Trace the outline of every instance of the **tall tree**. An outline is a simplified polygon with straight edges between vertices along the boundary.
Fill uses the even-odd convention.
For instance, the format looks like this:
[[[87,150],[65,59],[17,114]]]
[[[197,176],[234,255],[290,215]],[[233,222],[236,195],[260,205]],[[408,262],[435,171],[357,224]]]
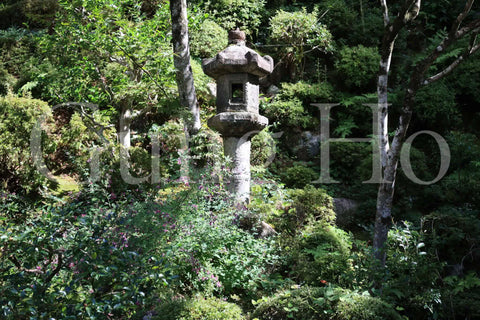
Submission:
[[[186,0],[170,0],[170,8],[172,23],[172,39],[174,51],[174,64],[176,71],[176,78],[181,106],[187,108],[190,112],[186,127],[187,131],[187,137],[197,133],[201,126],[200,120],[199,107],[194,86],[193,74],[190,63],[190,54],[188,38],[188,31],[187,8]]]
[[[380,266],[384,267],[386,258],[385,246],[392,219],[392,203],[394,194],[396,174],[402,148],[404,144],[407,131],[414,109],[416,96],[419,89],[441,79],[449,74],[462,62],[479,50],[480,44],[476,43],[477,37],[480,31],[480,20],[477,16],[472,18],[472,7],[475,0],[465,0],[465,6],[452,23],[447,35],[439,42],[437,46],[415,65],[410,75],[402,104],[402,108],[397,127],[391,145],[388,136],[388,76],[396,38],[404,28],[419,15],[422,0],[404,0],[398,1],[400,8],[395,18],[391,18],[386,0],[380,0],[383,13],[384,29],[381,50],[381,58],[377,86],[378,102],[380,110],[380,133],[380,150],[383,179],[379,186],[377,197],[376,215],[373,246],[375,258],[379,261]],[[455,44],[459,45],[469,36],[469,40],[461,55],[457,56],[448,66],[433,75],[429,73],[433,64]]]

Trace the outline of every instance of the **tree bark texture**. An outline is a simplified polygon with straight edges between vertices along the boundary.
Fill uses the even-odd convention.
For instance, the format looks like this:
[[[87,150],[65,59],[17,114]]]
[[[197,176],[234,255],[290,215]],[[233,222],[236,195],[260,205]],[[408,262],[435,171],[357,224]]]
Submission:
[[[176,79],[179,95],[180,105],[186,108],[190,111],[190,115],[187,120],[187,131],[189,136],[195,135],[199,130],[201,126],[200,120],[199,107],[194,86],[193,74],[190,63],[190,56],[188,38],[188,31],[187,8],[186,0],[170,0],[170,6],[172,25],[172,37],[174,56],[174,64],[176,71]]]
[[[380,135],[379,142],[383,179],[378,188],[373,246],[375,257],[381,267],[385,267],[386,257],[386,245],[388,234],[392,221],[392,208],[396,176],[400,155],[406,136],[415,104],[416,94],[420,88],[440,79],[449,74],[463,61],[480,49],[480,45],[476,44],[477,36],[480,32],[480,19],[476,18],[460,29],[462,23],[471,11],[473,0],[466,0],[464,9],[453,22],[448,34],[435,49],[417,64],[412,71],[406,91],[398,124],[390,146],[388,135],[388,76],[395,40],[401,30],[411,21],[416,18],[420,10],[421,0],[405,0],[396,18],[392,22],[390,19],[386,0],[379,0],[383,10],[384,26],[385,26],[381,49],[381,58],[377,84],[378,104],[382,111],[379,120]],[[447,67],[431,77],[427,77],[427,73],[434,62],[454,43],[466,36],[470,36],[470,42],[463,54],[458,57]]]

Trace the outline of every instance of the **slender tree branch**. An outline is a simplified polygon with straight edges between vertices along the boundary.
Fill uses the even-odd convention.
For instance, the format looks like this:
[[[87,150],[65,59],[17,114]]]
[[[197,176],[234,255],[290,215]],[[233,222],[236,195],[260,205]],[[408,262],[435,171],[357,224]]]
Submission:
[[[62,254],[58,253],[57,254],[58,260],[56,268],[49,274],[45,280],[46,283],[50,282],[55,275],[59,272],[63,265],[63,258]]]
[[[449,33],[449,37],[453,37],[457,32],[458,31],[460,26],[464,20],[466,18],[472,7],[474,0],[467,0],[463,11],[458,15],[451,28]]]
[[[469,46],[466,51],[442,71],[426,79],[422,84],[422,86],[428,85],[441,79],[452,72],[453,70],[470,56],[477,52],[480,48],[480,44],[478,44],[474,45],[474,42],[469,45]],[[477,37],[475,36],[471,38],[475,39]]]
[[[8,258],[16,267],[19,271],[21,271],[29,273],[39,274],[43,274],[45,273],[41,270],[37,269],[27,269],[22,266],[22,265],[14,255],[8,257]]]
[[[112,40],[117,47],[131,60],[134,65],[148,75],[150,78],[154,83],[160,90],[165,98],[168,98],[168,95],[164,88],[161,86],[151,74],[148,70],[144,69],[142,65],[139,64],[135,58],[131,55],[121,46],[112,37]]]
[[[381,8],[382,6],[383,17],[384,25],[385,27],[389,25],[390,24],[390,20],[389,16],[388,7],[386,1],[387,0],[380,0]]]

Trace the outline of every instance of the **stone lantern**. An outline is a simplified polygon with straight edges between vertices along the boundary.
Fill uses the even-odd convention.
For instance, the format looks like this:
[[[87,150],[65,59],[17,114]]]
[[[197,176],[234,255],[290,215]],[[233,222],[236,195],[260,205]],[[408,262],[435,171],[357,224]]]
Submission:
[[[251,49],[245,46],[245,33],[237,29],[229,32],[229,47],[219,53],[213,58],[203,60],[202,66],[205,73],[215,79],[217,83],[216,108],[217,114],[208,121],[209,127],[216,130],[222,135],[224,143],[224,153],[233,160],[233,180],[230,186],[230,190],[241,201],[248,202],[250,191],[250,154],[251,146],[250,139],[268,125],[268,119],[259,114],[259,79],[273,72],[273,59],[268,56],[263,57]]]

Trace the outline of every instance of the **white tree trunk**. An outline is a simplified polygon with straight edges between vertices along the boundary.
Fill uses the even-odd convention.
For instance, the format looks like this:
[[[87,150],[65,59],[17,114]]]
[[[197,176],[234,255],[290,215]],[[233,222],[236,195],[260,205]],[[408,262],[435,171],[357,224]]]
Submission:
[[[385,30],[382,41],[381,56],[377,87],[378,101],[380,107],[382,107],[382,112],[379,118],[380,124],[380,149],[383,180],[378,189],[377,197],[376,214],[373,245],[374,255],[381,267],[385,267],[386,257],[386,243],[392,220],[392,207],[397,169],[401,151],[405,140],[415,103],[416,94],[421,87],[438,80],[450,73],[463,61],[480,49],[480,45],[476,44],[476,39],[480,31],[480,19],[477,18],[464,27],[459,28],[471,10],[474,0],[465,0],[465,7],[452,24],[449,34],[443,39],[437,48],[417,64],[410,76],[409,83],[403,102],[402,110],[391,147],[388,138],[388,73],[395,40],[399,32],[405,27],[407,23],[416,18],[420,10],[421,0],[406,0],[394,21],[390,21],[386,0],[380,0],[383,11]],[[446,68],[430,78],[424,79],[430,67],[443,52],[452,44],[466,35],[470,36],[471,40],[465,52]]]
[[[130,141],[131,135],[131,131],[130,127],[132,120],[132,109],[128,107],[124,107],[121,112],[119,122],[119,129],[118,136],[120,145],[126,149],[130,148],[131,144]]]
[[[191,136],[197,133],[201,126],[199,108],[196,96],[194,85],[193,75],[190,63],[190,56],[188,38],[188,31],[187,8],[186,0],[170,0],[170,6],[172,25],[172,37],[174,53],[174,65],[176,69],[176,79],[179,93],[179,97],[181,106],[187,108],[190,112],[190,116],[187,120],[187,127],[188,135]]]

